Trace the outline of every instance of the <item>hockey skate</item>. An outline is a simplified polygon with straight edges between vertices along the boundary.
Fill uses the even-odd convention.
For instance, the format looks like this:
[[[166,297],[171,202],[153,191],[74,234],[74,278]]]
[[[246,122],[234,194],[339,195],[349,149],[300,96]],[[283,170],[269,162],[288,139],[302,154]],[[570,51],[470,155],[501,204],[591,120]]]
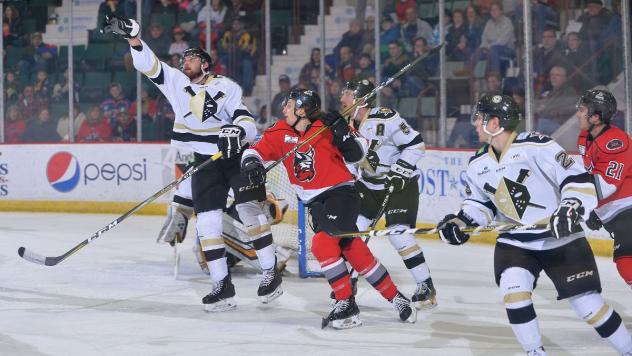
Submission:
[[[547,354],[543,347],[539,347],[536,349],[534,349],[527,352],[527,356],[547,356]]]
[[[202,299],[202,303],[203,303],[206,311],[213,312],[220,312],[235,309],[237,305],[234,300],[235,290],[231,280],[230,273],[224,279],[214,284],[212,291]]]
[[[415,303],[417,309],[424,310],[432,309],[437,306],[436,297],[436,292],[431,278],[429,278],[424,281],[417,284],[417,287],[411,299],[413,303]]]
[[[263,277],[258,289],[257,293],[260,298],[261,303],[266,304],[278,298],[283,294],[283,290],[281,286],[282,280],[281,272],[277,270],[275,260],[275,266],[269,269],[263,270]]]
[[[323,329],[329,325],[330,321],[333,328],[338,330],[354,328],[363,325],[359,317],[359,309],[355,301],[354,295],[349,298],[342,300],[337,300],[328,316],[322,320],[321,328]]]
[[[390,301],[393,305],[399,316],[400,320],[404,322],[415,323],[417,319],[417,312],[411,301],[398,291],[395,297]]]

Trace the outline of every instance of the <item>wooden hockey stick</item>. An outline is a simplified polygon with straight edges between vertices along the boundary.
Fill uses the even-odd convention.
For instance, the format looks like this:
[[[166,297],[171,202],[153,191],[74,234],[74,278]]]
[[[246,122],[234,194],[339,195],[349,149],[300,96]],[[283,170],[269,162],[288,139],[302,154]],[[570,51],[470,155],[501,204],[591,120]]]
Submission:
[[[30,262],[47,266],[54,266],[66,259],[99,237],[104,233],[112,229],[133,214],[145,206],[171,190],[183,181],[187,179],[197,172],[211,163],[222,157],[222,152],[220,151],[204,162],[197,166],[191,168],[180,177],[169,184],[110,223],[96,232],[85,240],[60,256],[52,257],[46,257],[29,250],[24,247],[19,247],[18,252],[19,256]]]
[[[353,233],[347,233],[336,235],[336,237],[376,237],[398,235],[408,234],[419,235],[430,235],[438,233],[438,229],[436,228],[420,228],[398,229],[370,230]],[[497,232],[522,231],[539,230],[548,228],[548,224],[519,225],[513,224],[503,224],[501,225],[480,226],[472,227],[468,227],[461,229],[462,232],[476,234],[483,232]]]
[[[391,84],[395,80],[400,77],[424,59],[437,53],[444,46],[443,42],[426,53],[417,58],[403,67],[395,74],[384,81],[378,86],[358,100],[351,106],[344,110],[341,114],[342,118],[348,116],[357,106],[362,105],[374,97],[385,87]],[[330,127],[324,126],[317,130],[303,141],[299,143],[291,150],[268,166],[265,170],[265,173],[267,173],[279,164],[288,158],[302,147],[318,136],[327,129]]]

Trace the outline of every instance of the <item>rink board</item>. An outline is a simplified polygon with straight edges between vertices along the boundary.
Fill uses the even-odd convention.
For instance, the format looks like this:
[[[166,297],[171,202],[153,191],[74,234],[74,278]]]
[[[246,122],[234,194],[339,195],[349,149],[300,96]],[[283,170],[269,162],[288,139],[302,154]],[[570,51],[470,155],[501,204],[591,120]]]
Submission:
[[[173,181],[176,176],[176,164],[186,163],[191,156],[175,150],[167,144],[36,144],[32,145],[0,145],[0,211],[37,211],[98,213],[123,213]],[[459,211],[460,203],[464,198],[465,171],[473,150],[457,150],[427,149],[425,158],[419,164],[420,173],[419,184],[421,193],[417,220],[419,226],[430,226],[447,214]],[[611,256],[612,242],[604,230],[590,233],[591,244],[598,255]],[[172,192],[161,197],[140,212],[146,214],[164,214],[166,203],[170,201]],[[473,239],[488,242],[494,242],[494,234],[484,234]]]

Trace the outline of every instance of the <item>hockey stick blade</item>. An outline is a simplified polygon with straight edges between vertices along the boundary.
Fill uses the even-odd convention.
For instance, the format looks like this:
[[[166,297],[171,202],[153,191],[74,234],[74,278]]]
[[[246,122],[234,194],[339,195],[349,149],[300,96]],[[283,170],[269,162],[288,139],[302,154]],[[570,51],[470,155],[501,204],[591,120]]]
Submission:
[[[46,257],[38,254],[23,247],[18,248],[18,255],[28,261],[37,264],[48,266],[55,266],[87,245],[99,237],[104,233],[112,229],[133,214],[169,191],[201,169],[207,166],[214,161],[222,157],[222,152],[218,152],[202,163],[190,169],[179,178],[169,184],[113,221],[93,234],[93,235],[81,242],[65,253],[59,256],[53,257]]]

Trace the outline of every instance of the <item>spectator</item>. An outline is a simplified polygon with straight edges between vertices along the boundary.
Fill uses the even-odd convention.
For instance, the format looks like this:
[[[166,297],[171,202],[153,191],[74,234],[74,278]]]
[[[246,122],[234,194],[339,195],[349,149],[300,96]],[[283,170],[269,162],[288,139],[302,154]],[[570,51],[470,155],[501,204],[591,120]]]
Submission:
[[[125,7],[121,4],[119,0],[106,0],[99,5],[97,22],[98,26],[104,23],[106,16],[128,17],[133,14],[127,14],[125,11]]]
[[[178,12],[178,8],[177,1],[167,0],[158,0],[154,1],[153,9],[153,13],[160,14],[174,14]]]
[[[22,117],[20,115],[17,105],[11,105],[8,109],[8,115],[7,121],[5,125],[5,139],[4,143],[18,143],[22,141],[23,134],[25,133],[27,125],[26,120]]]
[[[416,7],[417,5],[415,0],[394,0],[396,1],[395,8],[395,13],[397,17],[398,22],[402,23],[402,22],[406,21],[408,9],[413,9],[416,13]]]
[[[267,106],[263,104],[259,110],[259,114],[257,118],[255,123],[257,128],[257,133],[261,134],[274,122],[268,123],[267,114]]]
[[[362,54],[358,62],[358,67],[356,71],[356,74],[353,80],[355,82],[359,81],[363,79],[375,79],[375,66],[372,60],[370,55],[366,54]]]
[[[313,68],[309,76],[310,80],[310,86],[316,88],[317,91],[320,91],[320,69],[318,68]]]
[[[9,24],[5,23],[3,23],[3,28],[2,26],[3,34],[2,32],[3,38],[3,46],[5,53],[4,51],[5,55],[6,53],[7,48],[16,47],[14,46],[19,45],[19,37],[11,33]]]
[[[149,91],[147,87],[143,85],[141,92],[141,99],[142,105],[141,112],[143,120],[143,124],[146,121],[152,122],[156,116],[157,112],[157,106],[156,100],[149,95]],[[136,108],[137,102],[135,99],[130,106],[129,110],[129,114],[132,119],[136,119],[136,114],[137,110]]]
[[[59,142],[61,139],[56,130],[57,123],[51,120],[48,108],[42,108],[38,114],[37,119],[28,122],[26,130],[23,136],[23,140],[26,142]]]
[[[477,9],[478,13],[480,13],[483,18],[489,18],[491,13],[491,8],[496,2],[496,0],[474,0],[472,2]]]
[[[326,89],[327,89],[326,96],[326,101],[327,111],[340,111],[340,102],[339,98],[342,91],[342,82],[338,79],[330,82]]]
[[[535,110],[537,118],[536,130],[548,135],[552,134],[576,112],[575,106],[577,98],[577,93],[573,87],[567,83],[567,73],[565,68],[561,66],[554,66],[549,73],[551,90],[543,92],[538,100],[536,100]]]
[[[623,68],[622,57],[623,59],[623,37],[622,28],[623,28],[620,4],[620,1],[613,1],[612,6],[612,15],[606,27],[602,32],[602,38],[600,42],[604,45],[609,43],[612,44],[611,49],[605,51],[598,57],[597,64],[597,79],[600,84],[606,84],[612,81],[615,77]]]
[[[569,32],[566,37],[566,48],[563,52],[563,59],[564,65],[568,70],[570,84],[579,92],[582,92],[595,85],[594,76],[592,72],[591,74],[592,65],[588,64],[591,55],[589,49],[583,45],[581,38],[577,32]]]
[[[57,128],[57,132],[63,141],[70,141],[71,134],[70,131],[70,121],[68,115],[65,115],[58,119]],[[78,103],[75,103],[73,107],[74,118],[73,121],[73,134],[75,138],[78,137],[79,131],[83,123],[86,119],[86,115],[82,112]]]
[[[164,33],[164,29],[162,25],[158,23],[154,23],[149,26],[147,36],[143,39],[147,44],[159,58],[166,58],[169,51],[170,46],[170,42],[168,36]]]
[[[399,26],[394,23],[392,19],[386,17],[382,22],[381,26],[382,30],[380,37],[380,41],[385,48],[384,44],[388,44],[395,41],[399,43],[401,36],[401,32]],[[380,50],[382,57],[386,57],[388,54],[387,50],[383,52]]]
[[[154,134],[156,139],[161,141],[165,141],[171,139],[171,134],[175,119],[175,114],[171,106],[166,98],[161,94],[159,94],[156,100],[156,117],[154,121]]]
[[[287,75],[283,74],[278,77],[279,92],[274,97],[271,102],[272,112],[272,117],[275,119],[279,119],[283,117],[282,108],[282,104],[283,102],[289,94],[291,86],[290,78]]]
[[[223,31],[224,27],[224,20],[228,9],[225,5],[222,0],[211,0],[211,6],[210,15],[211,27],[212,31]],[[198,14],[197,21],[199,23],[201,22],[206,23],[209,18],[207,5],[204,5]]]
[[[116,113],[114,123],[112,127],[112,141],[122,141],[129,142],[137,140],[137,127],[136,120],[130,116],[128,110],[124,110]]]
[[[52,100],[56,102],[68,102],[68,97],[69,83],[68,77],[69,73],[67,68],[64,72],[62,80],[57,83],[53,86],[52,95]],[[80,86],[76,76],[73,83],[74,89],[74,101],[79,103],[79,90]]]
[[[405,20],[401,24],[401,39],[407,52],[412,52],[414,44],[414,40],[419,37],[422,37],[428,39],[432,38],[433,30],[431,26],[427,22],[420,19],[417,14],[416,8],[407,8]]]
[[[43,43],[42,38],[42,33],[36,32],[31,35],[31,45],[25,48],[25,53],[24,55],[17,64],[18,72],[22,74],[30,73],[39,70],[45,70],[48,72],[52,72],[53,66],[55,62],[57,54],[57,47]]]
[[[466,36],[467,32],[466,25],[464,19],[464,13],[460,10],[455,10],[452,15],[452,25],[446,33],[445,41],[446,45],[446,56],[452,59],[454,51],[459,44],[462,37]]]
[[[340,56],[338,68],[336,69],[336,73],[337,77],[344,81],[352,80],[355,75],[354,55],[353,54],[352,49],[346,46],[340,47]]]
[[[468,44],[473,50],[478,48],[480,45],[483,29],[485,25],[484,21],[479,15],[475,7],[471,5],[466,7],[465,16],[466,14],[466,36]]]
[[[441,43],[440,34],[439,22],[437,22],[433,29],[431,38],[426,38],[430,46],[434,47]],[[452,13],[449,9],[445,9],[444,14],[444,31],[447,36],[452,26]]]
[[[182,55],[179,53],[175,53],[171,55],[170,55],[168,63],[169,65],[170,66],[174,68],[179,69],[181,66]]]
[[[185,34],[184,30],[180,27],[176,26],[173,30],[174,43],[173,41],[169,47],[168,54],[170,55],[177,54],[181,54],[190,46],[184,39]]]
[[[298,83],[291,88],[290,91],[299,90],[307,90],[318,91],[318,88],[314,85],[312,84],[310,76],[299,76]]]
[[[502,95],[502,77],[500,73],[496,72],[489,72],[486,76],[486,89],[485,94],[492,95]]]
[[[17,101],[19,96],[19,91],[17,82],[16,77],[14,72],[8,72],[5,74],[4,91],[4,97],[5,103],[13,103]]]
[[[28,85],[24,87],[22,94],[19,98],[18,103],[18,109],[20,113],[20,117],[30,122],[32,118],[34,120],[39,113],[45,106],[43,102],[39,98],[34,95],[34,89],[32,85]]]
[[[421,62],[411,69],[408,75],[404,77],[402,89],[405,92],[400,94],[407,96],[415,96],[425,88],[429,77],[436,75],[437,68],[439,63],[438,56],[431,56],[423,59]],[[425,38],[420,37],[415,40],[412,60],[426,54],[431,50]]]
[[[348,47],[351,51],[352,55],[356,55],[360,53],[361,49],[361,44],[363,37],[363,31],[362,22],[355,19],[350,22],[349,26],[349,30],[343,34],[341,39],[335,47],[334,50],[334,54],[336,58],[340,58],[341,56],[340,52],[343,47]]]
[[[368,53],[368,47],[373,48],[375,44],[375,18],[372,14],[366,17],[365,23],[366,25],[364,30],[362,33],[359,49],[360,53]]]
[[[101,108],[97,105],[93,105],[90,109],[88,116],[82,123],[76,135],[77,142],[108,142],[111,140],[112,130],[109,119],[102,115]]]
[[[213,66],[212,71],[214,74],[221,75],[226,75],[226,66],[222,61],[216,49],[212,49],[209,54],[213,62]]]
[[[532,27],[533,31],[533,42],[538,43],[541,41],[544,30],[548,27],[559,28],[559,15],[548,2],[548,0],[530,0],[531,4],[531,9],[533,21]],[[521,29],[523,25],[523,9],[520,5],[515,13],[516,24]]]
[[[254,85],[257,48],[256,39],[248,32],[243,27],[242,21],[238,18],[234,18],[231,23],[231,29],[225,33],[222,39],[222,47],[227,54],[228,58],[228,73],[230,77],[235,79],[243,88],[244,96],[250,96]]]
[[[542,35],[542,41],[539,47],[534,52],[533,56],[534,64],[533,71],[536,76],[535,85],[536,93],[542,90],[548,81],[548,74],[553,66],[559,65],[563,63],[562,52],[558,44],[556,36],[556,31],[552,28],[547,28]]]
[[[487,22],[484,28],[479,49],[482,56],[487,58],[488,62],[488,71],[501,72],[501,64],[505,59],[514,57],[514,43],[515,41],[513,24],[503,13],[502,5],[495,3],[490,7],[491,18]]]
[[[130,101],[123,96],[121,84],[117,83],[112,83],[109,88],[110,98],[104,100],[101,104],[101,110],[104,116],[109,119],[111,124],[113,124],[115,119],[115,114],[122,111],[128,111],[131,104]]]
[[[401,43],[394,41],[388,44],[389,56],[384,63],[382,70],[382,77],[389,77],[399,71],[402,67],[410,62],[410,57],[404,52]]]
[[[53,89],[52,84],[47,72],[43,70],[39,70],[36,77],[33,85],[35,94],[42,102],[47,104],[50,97],[51,97]]]
[[[317,69],[320,70],[320,60],[321,52],[319,48],[312,48],[309,61],[302,67],[300,74],[301,76],[310,75],[313,69]]]
[[[463,62],[465,62],[469,60],[474,52],[467,41],[468,41],[466,35],[462,35],[459,39],[457,44],[452,51],[452,52],[448,58],[448,60]],[[457,74],[456,72],[453,74]],[[460,72],[462,71],[457,71]],[[462,73],[457,73],[460,74]],[[470,73],[465,73],[468,74]]]
[[[22,22],[19,12],[15,6],[10,5],[5,8],[3,20],[3,24],[6,24],[8,27],[8,34],[13,37],[16,38],[20,37],[23,33]]]
[[[579,34],[585,42],[592,53],[596,52],[601,48],[602,44],[601,42],[602,34],[607,27],[611,19],[612,13],[608,9],[604,8],[601,0],[586,0],[586,12],[579,17],[577,21],[583,24],[582,25]]]

